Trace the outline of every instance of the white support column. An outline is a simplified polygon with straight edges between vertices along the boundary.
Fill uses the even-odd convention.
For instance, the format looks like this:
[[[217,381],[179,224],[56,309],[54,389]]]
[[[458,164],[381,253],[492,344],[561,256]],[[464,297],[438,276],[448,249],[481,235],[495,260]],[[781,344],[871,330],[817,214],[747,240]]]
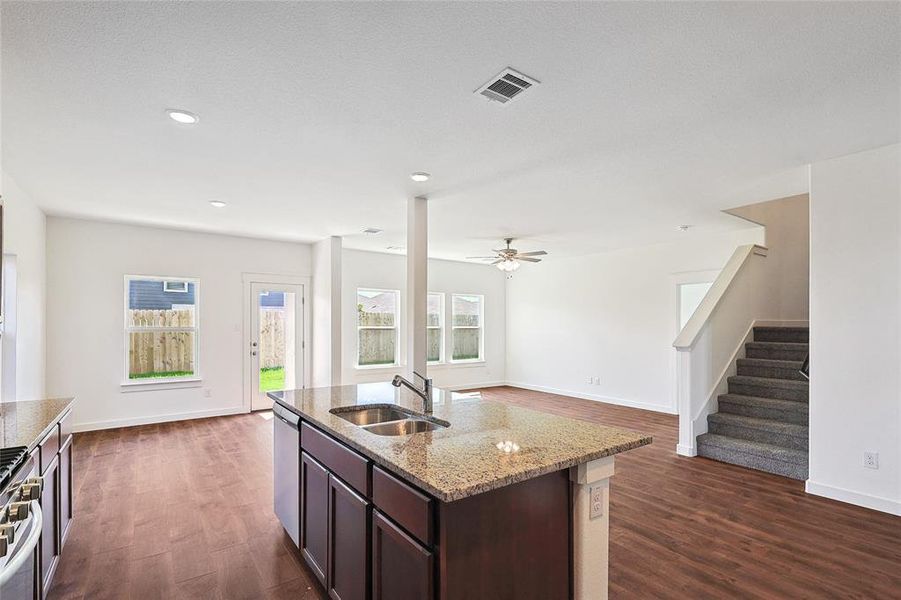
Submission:
[[[614,457],[610,456],[575,466],[570,469],[570,478],[573,483],[573,574],[574,600],[606,600],[608,596],[609,532],[609,491],[610,478],[614,473]]]
[[[427,199],[423,197],[416,197],[409,200],[407,212],[406,297],[407,365],[407,375],[412,381],[413,371],[427,377],[427,335],[426,324],[428,275],[427,262],[428,244],[427,240],[428,226],[428,216]]]

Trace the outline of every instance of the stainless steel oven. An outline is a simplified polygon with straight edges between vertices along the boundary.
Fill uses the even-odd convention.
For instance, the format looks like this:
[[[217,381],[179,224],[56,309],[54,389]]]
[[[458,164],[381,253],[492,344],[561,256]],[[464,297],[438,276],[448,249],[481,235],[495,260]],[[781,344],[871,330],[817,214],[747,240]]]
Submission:
[[[43,521],[39,501],[42,486],[35,457],[26,457],[13,471],[9,480],[0,493],[0,599],[5,600],[40,600],[40,579],[38,571],[38,550]]]

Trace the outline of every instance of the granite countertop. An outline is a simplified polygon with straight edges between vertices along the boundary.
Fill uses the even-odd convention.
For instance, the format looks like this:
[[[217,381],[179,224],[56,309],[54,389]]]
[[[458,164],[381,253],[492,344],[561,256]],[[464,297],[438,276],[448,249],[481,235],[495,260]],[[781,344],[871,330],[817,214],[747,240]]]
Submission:
[[[283,406],[344,442],[384,467],[418,486],[440,500],[450,502],[545,474],[649,444],[653,439],[648,435],[554,415],[483,399],[477,394],[454,393],[439,389],[433,389],[434,410],[432,416],[451,423],[449,428],[405,436],[382,436],[371,433],[331,413],[330,409],[349,406],[395,404],[419,412],[423,409],[421,398],[404,388],[396,388],[387,382],[275,392],[268,395]]]
[[[57,398],[37,400],[5,402],[0,402],[0,448],[24,446],[31,450],[37,445],[50,429],[70,407],[74,403],[74,398]]]

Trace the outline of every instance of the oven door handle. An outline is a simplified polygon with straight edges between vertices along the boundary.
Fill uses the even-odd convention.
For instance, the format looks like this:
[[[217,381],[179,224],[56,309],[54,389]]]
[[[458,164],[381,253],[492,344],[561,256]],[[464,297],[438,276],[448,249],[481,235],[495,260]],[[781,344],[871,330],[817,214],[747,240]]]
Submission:
[[[33,551],[39,542],[42,531],[43,523],[43,519],[41,509],[37,500],[31,501],[31,509],[33,521],[31,530],[27,538],[18,544],[14,556],[5,564],[0,572],[0,588],[19,570],[26,560],[33,559]]]

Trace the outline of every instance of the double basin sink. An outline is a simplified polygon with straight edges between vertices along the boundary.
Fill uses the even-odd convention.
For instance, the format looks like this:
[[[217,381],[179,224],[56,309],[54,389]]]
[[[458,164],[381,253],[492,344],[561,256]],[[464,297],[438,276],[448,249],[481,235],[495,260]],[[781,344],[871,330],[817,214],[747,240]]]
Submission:
[[[350,422],[364,430],[377,435],[388,436],[401,436],[443,429],[451,425],[447,422],[414,412],[398,406],[364,406],[360,407],[340,407],[329,410],[331,413]]]

